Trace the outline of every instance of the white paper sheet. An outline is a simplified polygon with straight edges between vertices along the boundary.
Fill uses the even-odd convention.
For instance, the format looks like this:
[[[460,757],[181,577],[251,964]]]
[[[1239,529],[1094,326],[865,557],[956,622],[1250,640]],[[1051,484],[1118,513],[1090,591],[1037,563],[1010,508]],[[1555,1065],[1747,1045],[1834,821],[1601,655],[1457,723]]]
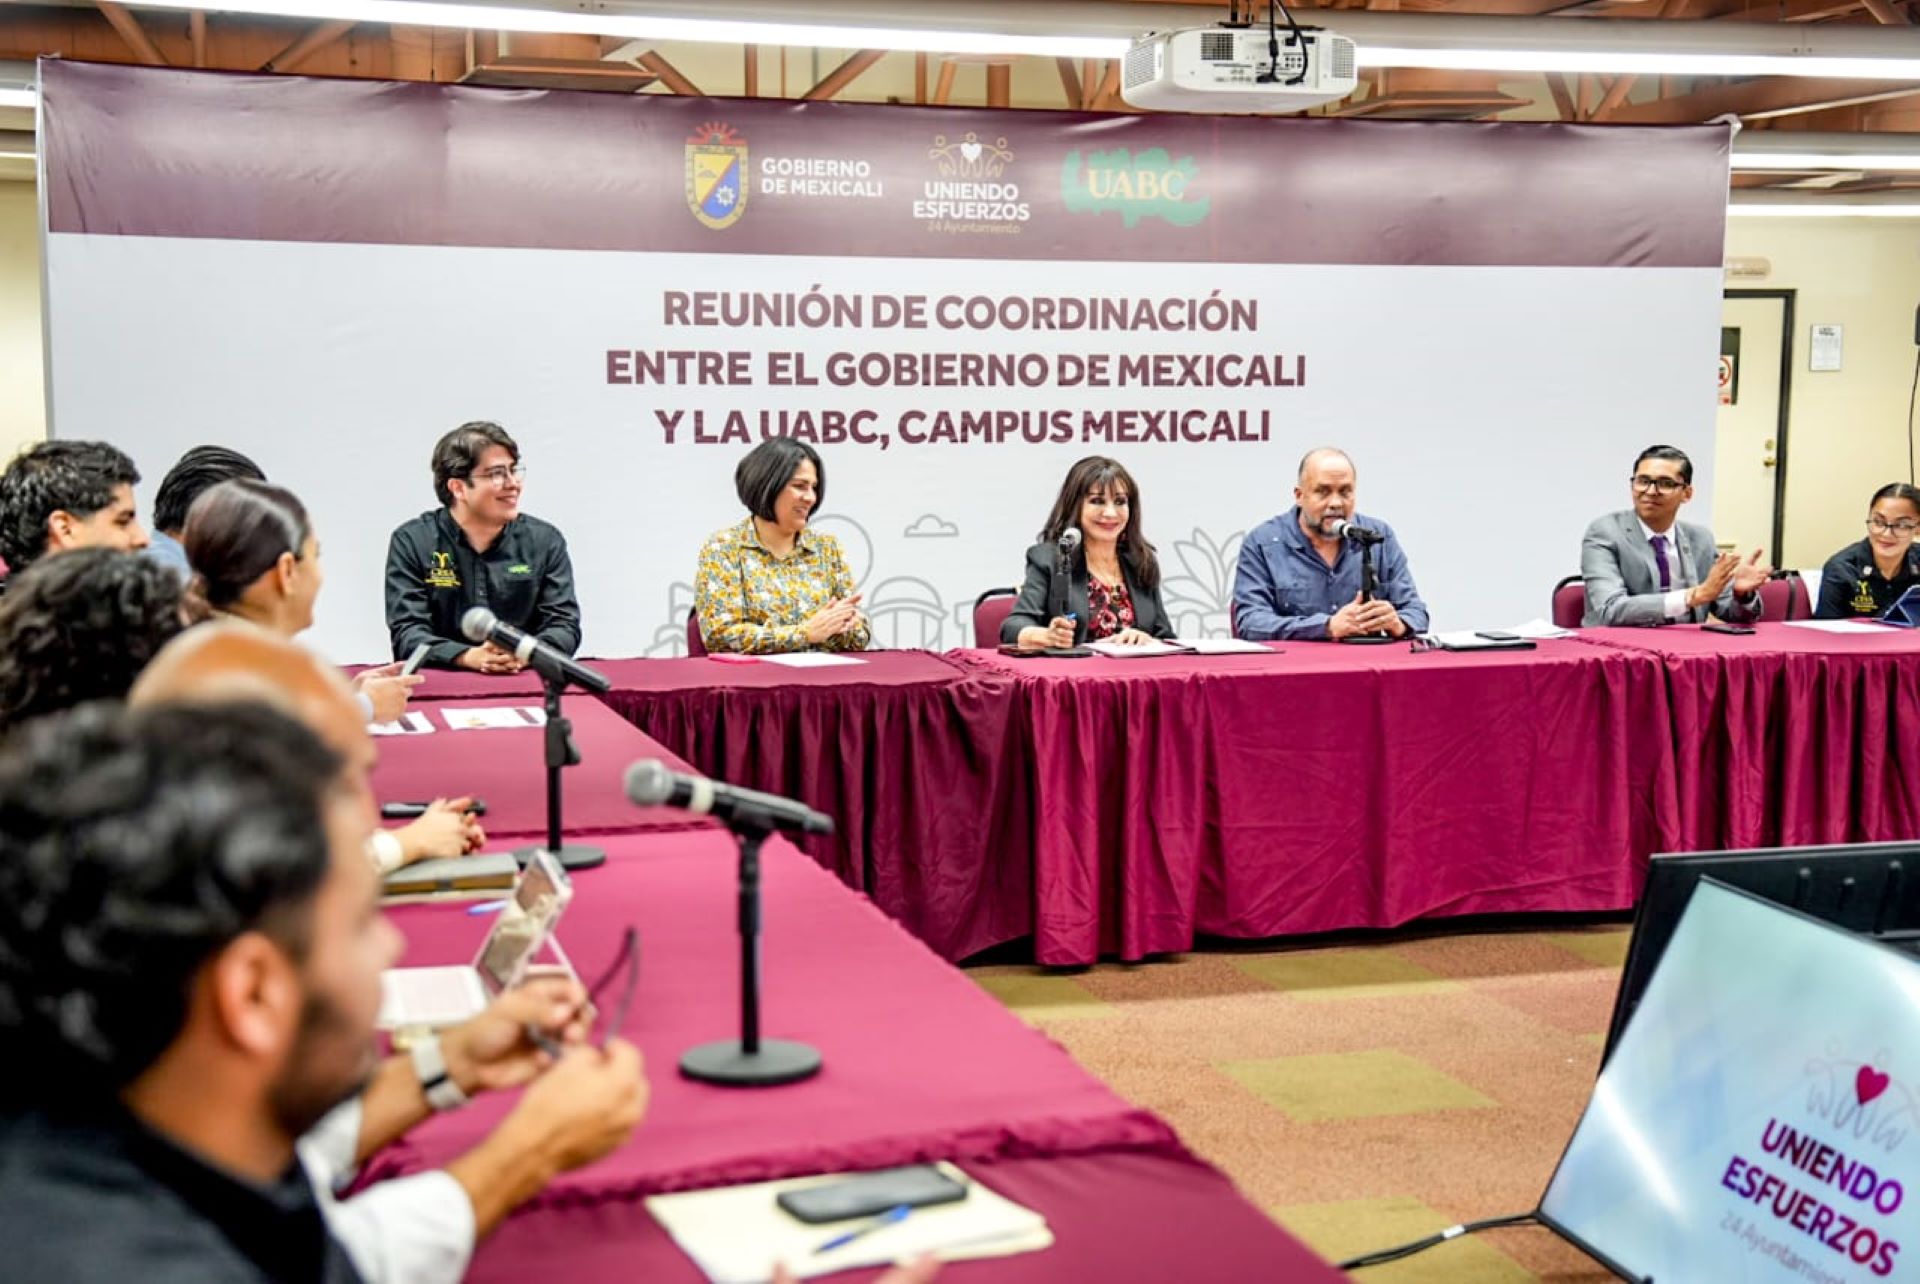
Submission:
[[[539,706],[516,706],[512,707],[477,707],[441,709],[440,714],[450,730],[526,729],[545,725],[545,712]]]
[[[796,668],[822,668],[865,664],[865,660],[859,657],[829,652],[818,652],[804,651],[785,653],[759,655],[759,659],[767,663]]]
[[[1890,626],[1861,621],[1844,619],[1819,619],[1815,620],[1786,621],[1784,626],[1835,634],[1868,634],[1885,635],[1889,630]]]

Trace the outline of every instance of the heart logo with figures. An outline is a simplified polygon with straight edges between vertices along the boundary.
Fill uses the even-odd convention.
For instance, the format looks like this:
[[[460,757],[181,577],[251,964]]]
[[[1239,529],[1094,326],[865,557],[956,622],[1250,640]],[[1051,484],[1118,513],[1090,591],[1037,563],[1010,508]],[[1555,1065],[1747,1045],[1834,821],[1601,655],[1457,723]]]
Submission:
[[[982,152],[982,145],[977,141],[969,139],[961,144],[959,149],[963,157],[969,162],[974,162],[978,160]]]
[[[1856,1094],[1859,1102],[1863,1107],[1877,1098],[1885,1092],[1890,1083],[1890,1076],[1867,1065],[1862,1065],[1856,1073],[1855,1082]]]

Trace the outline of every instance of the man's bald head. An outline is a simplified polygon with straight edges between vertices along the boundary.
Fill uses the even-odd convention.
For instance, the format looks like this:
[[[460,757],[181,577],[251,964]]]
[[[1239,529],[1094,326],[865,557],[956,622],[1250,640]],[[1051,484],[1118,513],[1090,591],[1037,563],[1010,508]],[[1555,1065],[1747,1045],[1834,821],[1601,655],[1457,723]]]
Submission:
[[[373,752],[362,709],[345,677],[297,644],[246,621],[228,620],[195,627],[163,648],[135,683],[128,697],[130,705],[264,703],[295,717],[347,759],[350,770],[360,777],[372,766]]]
[[[1357,472],[1350,457],[1341,449],[1329,447],[1320,447],[1309,451],[1302,457],[1297,472],[1297,481],[1305,484],[1311,472],[1317,471],[1323,462],[1334,461],[1344,464],[1348,473],[1354,475],[1357,481]]]

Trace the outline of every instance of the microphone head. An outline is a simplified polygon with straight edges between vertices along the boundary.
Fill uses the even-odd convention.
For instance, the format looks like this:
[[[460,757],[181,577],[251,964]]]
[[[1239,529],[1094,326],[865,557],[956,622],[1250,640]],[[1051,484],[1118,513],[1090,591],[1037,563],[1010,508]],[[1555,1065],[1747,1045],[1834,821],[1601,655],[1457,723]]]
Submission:
[[[659,761],[652,758],[632,762],[625,775],[625,792],[630,801],[640,806],[656,806],[666,803],[672,792],[672,773]]]
[[[485,642],[498,621],[495,613],[485,607],[475,606],[467,611],[462,618],[461,627],[463,635],[470,641],[477,644]]]
[[[1346,538],[1352,524],[1345,519],[1335,519],[1328,524],[1328,529],[1334,538]]]
[[[1082,541],[1082,534],[1077,526],[1068,526],[1058,537],[1057,544],[1062,552],[1071,552],[1079,547]]]

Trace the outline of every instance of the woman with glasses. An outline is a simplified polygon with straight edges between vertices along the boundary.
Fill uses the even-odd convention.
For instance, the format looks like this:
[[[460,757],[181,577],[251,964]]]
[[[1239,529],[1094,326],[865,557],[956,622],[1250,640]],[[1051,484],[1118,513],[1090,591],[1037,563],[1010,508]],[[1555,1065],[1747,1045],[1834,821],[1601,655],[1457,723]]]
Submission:
[[[216,615],[243,619],[290,640],[312,626],[315,602],[324,581],[320,546],[303,503],[287,489],[250,479],[235,479],[205,490],[189,511],[180,540],[194,574],[189,591]],[[484,845],[485,834],[468,810],[471,799],[438,800],[421,816],[402,829],[376,832],[369,851],[382,873],[423,858],[459,856]],[[392,666],[363,673],[355,683],[364,713],[373,721],[390,721],[400,716],[417,677],[400,677]]]
[[[424,644],[427,667],[460,668],[486,674],[511,674],[525,667],[514,655],[491,644],[474,644],[465,638],[460,623],[470,608],[484,605],[498,618],[571,657],[579,648],[581,623],[567,543],[555,526],[520,511],[526,473],[516,441],[498,424],[477,420],[451,430],[438,441],[432,455],[433,488],[441,506],[401,525],[392,535],[386,568],[386,615],[394,659],[405,659]]]
[[[1888,483],[1873,494],[1866,523],[1866,538],[1835,553],[1824,566],[1815,618],[1880,617],[1909,588],[1920,583],[1920,553],[1915,550],[1915,533],[1920,530],[1920,489],[1907,483]]]

